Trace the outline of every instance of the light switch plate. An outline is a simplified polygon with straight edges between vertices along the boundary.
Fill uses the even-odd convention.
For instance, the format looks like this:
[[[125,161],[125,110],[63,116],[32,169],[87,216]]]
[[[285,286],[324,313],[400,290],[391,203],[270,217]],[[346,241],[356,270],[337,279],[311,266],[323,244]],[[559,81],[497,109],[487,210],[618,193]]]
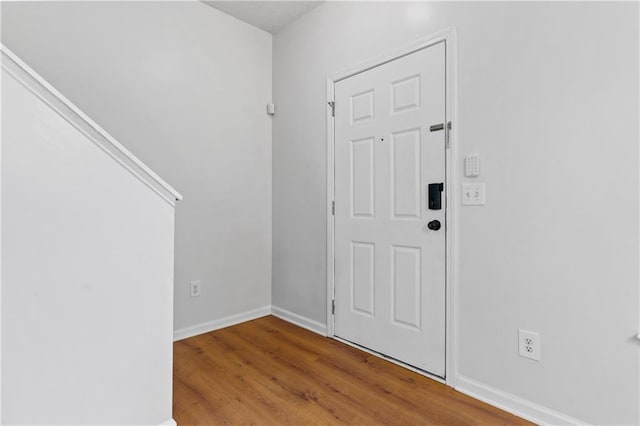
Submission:
[[[462,186],[462,205],[485,205],[485,183],[463,183]]]

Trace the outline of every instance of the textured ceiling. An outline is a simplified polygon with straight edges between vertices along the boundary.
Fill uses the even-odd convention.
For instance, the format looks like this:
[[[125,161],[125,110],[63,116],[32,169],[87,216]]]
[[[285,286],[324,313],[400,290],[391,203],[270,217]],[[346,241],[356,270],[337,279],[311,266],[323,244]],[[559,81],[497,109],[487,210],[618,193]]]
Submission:
[[[241,20],[264,30],[272,34],[276,33],[285,26],[313,8],[319,5],[323,1],[202,1],[206,4]]]

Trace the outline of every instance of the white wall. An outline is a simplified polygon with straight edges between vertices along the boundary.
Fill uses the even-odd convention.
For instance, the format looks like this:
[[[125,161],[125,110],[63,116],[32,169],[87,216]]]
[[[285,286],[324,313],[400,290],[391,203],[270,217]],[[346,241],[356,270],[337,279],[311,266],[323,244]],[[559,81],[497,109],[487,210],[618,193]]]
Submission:
[[[199,2],[2,2],[2,41],[144,162],[175,186],[185,196],[176,215],[175,329],[181,329],[270,305],[271,245],[271,120],[264,108],[271,99],[271,35],[239,21]],[[202,280],[202,297],[190,299],[188,285],[190,280]]]
[[[456,308],[459,385],[496,400],[500,392],[523,399],[523,413],[539,415],[548,408],[583,421],[604,424],[637,424],[640,420],[640,348],[632,337],[639,331],[638,246],[638,116],[638,3],[395,3],[329,2],[320,6],[274,36],[274,100],[278,108],[273,130],[273,304],[316,321],[325,321],[326,175],[325,117],[326,108],[325,77],[450,26],[458,28],[458,121],[454,123],[459,143],[459,165],[467,152],[480,151],[483,163],[482,181],[487,183],[487,206],[459,208],[459,267]],[[517,354],[517,328],[541,332],[541,363],[521,358]],[[511,409],[518,404],[506,400]]]
[[[160,425],[171,421],[172,393],[172,337],[174,201],[167,201],[72,125],[75,115],[61,116],[31,92],[35,86],[26,86],[2,69],[2,331],[2,424],[101,424]]]

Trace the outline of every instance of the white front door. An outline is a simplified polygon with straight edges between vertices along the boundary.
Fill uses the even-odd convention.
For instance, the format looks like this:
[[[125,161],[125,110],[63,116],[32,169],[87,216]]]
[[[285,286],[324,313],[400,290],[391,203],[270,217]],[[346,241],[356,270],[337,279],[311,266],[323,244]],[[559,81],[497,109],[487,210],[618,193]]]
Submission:
[[[441,42],[335,83],[335,335],[339,337],[442,377],[445,373],[445,192],[441,193],[441,209],[429,209],[429,184],[445,183],[445,131],[430,130],[431,125],[445,123],[445,43]]]

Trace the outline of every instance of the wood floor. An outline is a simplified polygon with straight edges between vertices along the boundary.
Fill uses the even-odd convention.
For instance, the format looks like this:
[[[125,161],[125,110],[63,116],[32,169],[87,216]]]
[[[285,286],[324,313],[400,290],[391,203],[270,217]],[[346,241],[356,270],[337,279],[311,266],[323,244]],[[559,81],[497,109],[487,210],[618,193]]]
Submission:
[[[179,426],[194,425],[329,425],[333,424],[366,425],[387,424],[392,425],[522,425],[531,423],[464,395],[442,384],[334,340],[320,336],[274,317],[270,316],[174,343],[174,392],[173,415]]]

